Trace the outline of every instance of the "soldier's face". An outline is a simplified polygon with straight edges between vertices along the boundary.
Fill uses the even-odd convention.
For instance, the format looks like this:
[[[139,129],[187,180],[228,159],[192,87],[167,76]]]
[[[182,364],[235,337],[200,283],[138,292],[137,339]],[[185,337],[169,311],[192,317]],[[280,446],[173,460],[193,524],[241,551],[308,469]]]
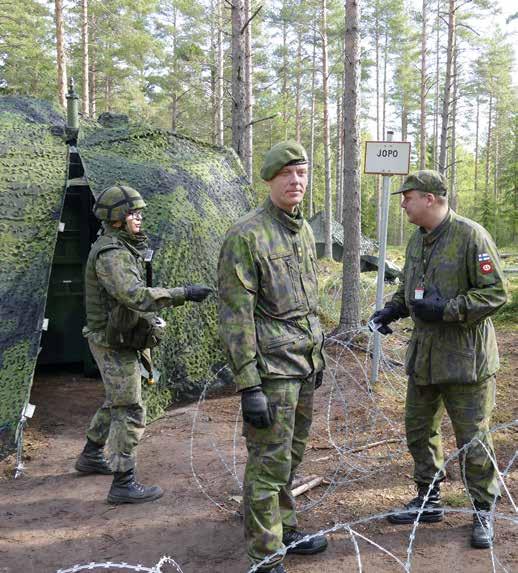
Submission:
[[[402,193],[401,206],[406,212],[409,222],[421,226],[426,226],[428,219],[430,207],[433,202],[433,195],[429,194],[424,194],[415,190],[410,191],[406,191]]]
[[[142,225],[142,211],[137,209],[136,211],[128,213],[125,220],[126,221],[126,225],[128,232],[132,234],[136,234],[140,232]]]
[[[301,164],[299,165],[288,165],[282,168],[280,172],[271,180],[267,182],[270,188],[270,196],[273,203],[279,208],[288,212],[293,212],[296,206],[302,202],[306,189],[308,180],[308,164]]]

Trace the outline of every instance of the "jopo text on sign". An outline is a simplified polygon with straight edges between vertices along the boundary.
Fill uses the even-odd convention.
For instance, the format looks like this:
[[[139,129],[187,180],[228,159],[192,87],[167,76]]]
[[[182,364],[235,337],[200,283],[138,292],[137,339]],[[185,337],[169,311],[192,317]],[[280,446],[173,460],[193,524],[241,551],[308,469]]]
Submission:
[[[410,142],[367,141],[365,145],[365,150],[364,173],[369,174],[396,175],[405,175],[409,173],[410,159]]]

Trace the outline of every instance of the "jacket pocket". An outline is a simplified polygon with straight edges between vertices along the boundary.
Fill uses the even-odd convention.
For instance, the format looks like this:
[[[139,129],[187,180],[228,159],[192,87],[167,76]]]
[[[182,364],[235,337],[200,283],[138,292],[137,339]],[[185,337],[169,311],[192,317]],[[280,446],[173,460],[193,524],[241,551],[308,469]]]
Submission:
[[[458,384],[467,383],[477,383],[476,353],[474,348],[465,348],[461,349],[438,344],[432,346],[430,367],[433,383],[454,383]]]
[[[282,321],[268,321],[258,319],[256,323],[256,333],[258,345],[258,364],[261,370],[260,374],[267,377],[282,377],[305,378],[311,373],[312,369],[310,362],[313,346],[313,342],[309,334],[292,324]]]
[[[264,300],[268,307],[271,307],[272,314],[281,315],[295,309],[299,308],[302,303],[300,273],[292,252],[286,250],[272,253],[262,260],[261,268],[261,287]]]

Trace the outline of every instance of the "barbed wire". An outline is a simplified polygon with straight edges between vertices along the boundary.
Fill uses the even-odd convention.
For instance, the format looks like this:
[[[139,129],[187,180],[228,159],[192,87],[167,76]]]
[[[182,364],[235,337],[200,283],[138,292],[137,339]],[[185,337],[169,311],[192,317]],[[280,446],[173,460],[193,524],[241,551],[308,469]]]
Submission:
[[[325,407],[315,411],[311,442],[318,444],[313,450],[309,447],[298,471],[302,474],[309,465],[320,464],[325,478],[318,496],[301,504],[297,513],[308,512],[320,505],[338,488],[366,479],[384,470],[407,453],[400,412],[406,391],[406,377],[403,370],[407,333],[396,333],[384,340],[378,382],[372,385],[369,376],[374,336],[364,327],[327,338],[329,362],[326,369],[324,387],[328,388]],[[240,439],[241,411],[239,400],[235,398],[235,413],[222,423],[214,414],[203,416],[210,390],[227,366],[224,366],[206,383],[192,412],[189,452],[190,467],[197,488],[218,509],[233,516],[241,513],[229,504],[243,498],[236,494],[222,499],[228,492],[213,493],[213,487],[220,487],[220,476],[238,495],[242,493],[243,485],[239,470],[246,458]],[[500,471],[497,459],[476,436],[471,442],[456,450],[447,458],[431,484],[409,532],[403,560],[358,528],[399,513],[399,509],[368,515],[349,521],[341,521],[311,534],[249,567],[248,573],[252,573],[276,561],[297,544],[319,536],[344,533],[352,544],[357,570],[363,572],[365,558],[359,541],[380,551],[405,573],[410,573],[413,565],[415,540],[425,506],[433,486],[449,465],[461,459],[470,447],[482,447],[496,468],[498,481],[513,513],[496,512],[496,501],[487,513],[491,524],[497,521],[510,527],[518,525],[518,507],[508,486],[507,479],[518,461],[518,447]],[[163,557],[154,567],[108,562],[74,566],[56,573],[73,573],[91,569],[114,568],[155,573],[162,573],[161,565],[172,564],[178,573],[184,573],[171,557]],[[466,485],[465,464],[461,463],[461,478],[471,507],[463,508],[444,507],[445,514],[473,516],[476,512],[474,502]],[[210,480],[204,479],[196,461],[201,451],[203,466],[207,467],[207,446],[221,466],[221,476],[210,466]],[[491,544],[490,551],[491,571],[511,572]],[[518,419],[490,428],[492,433],[518,428]],[[362,299],[372,312],[372,289],[367,285],[362,292]],[[332,286],[327,311],[339,303],[340,292]],[[331,453],[323,458],[315,457],[314,453],[328,448]],[[231,445],[226,448],[218,442],[222,436]],[[201,424],[209,424],[209,432],[202,431]],[[197,447],[201,439],[204,447]],[[390,411],[395,404],[397,412]],[[320,460],[331,462],[325,465]],[[355,343],[359,337],[363,342]]]

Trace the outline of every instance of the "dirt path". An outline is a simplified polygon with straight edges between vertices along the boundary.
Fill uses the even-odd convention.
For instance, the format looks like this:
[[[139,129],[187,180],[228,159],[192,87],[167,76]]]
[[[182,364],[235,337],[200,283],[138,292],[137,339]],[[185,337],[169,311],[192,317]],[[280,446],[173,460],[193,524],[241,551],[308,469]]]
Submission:
[[[238,404],[235,396],[209,400],[198,413],[193,445],[194,465],[199,485],[191,472],[191,429],[196,404],[176,409],[148,427],[139,454],[139,476],[146,483],[158,483],[167,491],[161,500],[145,505],[111,507],[105,500],[110,481],[108,476],[79,477],[73,469],[90,416],[102,399],[102,386],[96,381],[64,374],[38,377],[30,401],[38,406],[27,437],[26,475],[16,481],[2,477],[0,481],[0,573],[49,573],[94,561],[154,566],[164,554],[174,557],[184,573],[244,573],[247,569],[240,518],[236,515],[240,494],[238,483],[244,467],[243,439],[234,433]],[[314,473],[341,480],[338,486],[324,485],[299,498],[302,509],[301,526],[312,531],[382,513],[402,504],[412,494],[411,464],[403,443],[396,441],[343,456],[341,466],[334,448],[329,447],[328,434],[349,451],[373,442],[401,438],[400,399],[396,385],[384,387],[382,396],[370,397],[361,394],[353,382],[355,366],[351,364],[342,400],[328,399],[332,384],[329,378],[317,398],[314,432],[301,474]],[[470,516],[449,512],[444,523],[419,527],[412,554],[412,571],[426,573],[458,571],[477,573],[493,571],[491,552],[469,549]],[[380,518],[352,528],[371,542],[356,536],[363,572],[404,571],[394,558],[406,561],[411,526],[395,527]],[[288,557],[286,563],[289,573],[358,571],[358,554],[346,531],[331,534],[329,551],[313,558]],[[497,539],[493,557],[503,565],[497,571],[518,571],[518,524],[500,520],[497,525]],[[499,462],[505,465],[516,451],[518,433],[512,429],[499,433],[496,440]],[[466,506],[456,469],[448,472],[453,481],[444,488],[448,503]],[[518,502],[518,461],[505,481],[514,499]],[[518,394],[514,379],[504,397],[514,410]],[[509,502],[503,501],[499,511],[510,516],[513,510]],[[0,463],[0,473],[9,470],[9,460]],[[200,489],[200,485],[223,509],[218,508]],[[162,571],[175,571],[169,564]],[[120,571],[112,567],[101,571]],[[449,452],[455,450],[448,440]]]

